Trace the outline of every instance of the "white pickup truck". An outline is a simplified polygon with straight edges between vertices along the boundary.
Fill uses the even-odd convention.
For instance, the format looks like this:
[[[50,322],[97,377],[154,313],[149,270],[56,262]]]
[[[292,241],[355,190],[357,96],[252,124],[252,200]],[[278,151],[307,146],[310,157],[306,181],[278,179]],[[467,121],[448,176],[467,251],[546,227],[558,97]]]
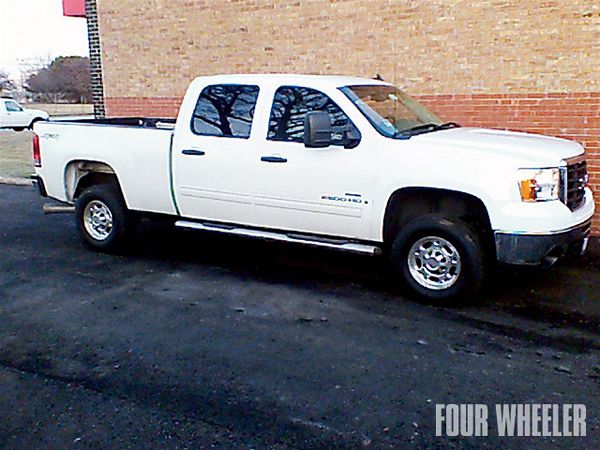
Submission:
[[[21,131],[27,128],[32,128],[35,122],[49,119],[48,113],[44,111],[35,109],[26,109],[14,100],[10,98],[1,97],[0,100],[0,128],[11,128],[17,131]]]
[[[351,77],[284,75],[224,75],[196,78],[187,91],[176,122],[166,119],[128,118],[36,123],[34,141],[35,182],[41,194],[75,206],[78,229],[87,246],[107,252],[123,245],[138,215],[169,215],[177,227],[291,242],[388,257],[397,279],[417,295],[442,302],[464,299],[478,291],[495,262],[532,265],[550,264],[566,254],[584,252],[594,208],[582,145],[568,140],[516,132],[461,127],[454,123],[444,123],[426,108],[394,86],[381,81]]]

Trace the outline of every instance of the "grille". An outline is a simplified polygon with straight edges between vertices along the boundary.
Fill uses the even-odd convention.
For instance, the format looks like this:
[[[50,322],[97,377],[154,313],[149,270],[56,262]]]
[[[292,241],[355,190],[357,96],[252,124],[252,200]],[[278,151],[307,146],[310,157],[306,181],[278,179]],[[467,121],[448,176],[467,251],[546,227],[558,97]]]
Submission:
[[[568,206],[571,211],[578,209],[583,203],[585,194],[584,189],[587,184],[587,165],[586,161],[580,161],[568,165],[566,171],[566,181],[562,201]]]

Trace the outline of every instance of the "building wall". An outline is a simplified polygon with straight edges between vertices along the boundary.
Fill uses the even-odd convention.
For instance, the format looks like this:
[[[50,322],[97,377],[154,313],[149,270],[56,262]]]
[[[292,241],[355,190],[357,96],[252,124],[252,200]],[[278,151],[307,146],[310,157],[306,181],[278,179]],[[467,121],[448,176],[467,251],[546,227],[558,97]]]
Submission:
[[[104,86],[103,82],[102,59],[102,54],[100,42],[100,35],[98,23],[97,4],[96,0],[85,0],[84,4],[85,12],[87,19],[88,39],[90,66],[90,83],[95,117],[105,117]]]
[[[338,73],[372,77],[377,73],[425,101],[444,118],[469,125],[525,130],[575,139],[584,144],[589,156],[592,187],[600,194],[600,53],[600,3],[594,0],[225,0],[96,0],[101,38],[105,106],[108,115],[141,115],[174,116],[189,81],[197,75],[250,72]],[[598,215],[594,231],[600,234],[600,219]]]

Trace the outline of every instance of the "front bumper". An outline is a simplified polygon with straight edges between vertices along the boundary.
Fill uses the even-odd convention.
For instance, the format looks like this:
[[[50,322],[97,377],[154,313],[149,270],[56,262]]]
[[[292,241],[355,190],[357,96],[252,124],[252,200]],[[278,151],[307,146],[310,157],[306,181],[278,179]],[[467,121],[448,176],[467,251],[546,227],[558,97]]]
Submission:
[[[548,233],[523,233],[495,232],[495,242],[498,262],[509,264],[530,265],[551,264],[565,255],[577,253],[582,254],[586,249],[591,227],[591,219],[565,230]]]

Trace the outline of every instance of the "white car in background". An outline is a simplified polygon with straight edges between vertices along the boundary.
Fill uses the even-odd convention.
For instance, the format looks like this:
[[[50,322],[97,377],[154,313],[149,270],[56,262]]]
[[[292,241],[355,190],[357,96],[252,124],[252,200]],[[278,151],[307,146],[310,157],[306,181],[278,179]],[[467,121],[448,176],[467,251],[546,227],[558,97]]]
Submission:
[[[0,128],[11,128],[16,131],[21,131],[26,128],[31,129],[35,122],[49,119],[49,114],[43,110],[31,109],[26,109],[14,100],[10,98],[0,98]]]

